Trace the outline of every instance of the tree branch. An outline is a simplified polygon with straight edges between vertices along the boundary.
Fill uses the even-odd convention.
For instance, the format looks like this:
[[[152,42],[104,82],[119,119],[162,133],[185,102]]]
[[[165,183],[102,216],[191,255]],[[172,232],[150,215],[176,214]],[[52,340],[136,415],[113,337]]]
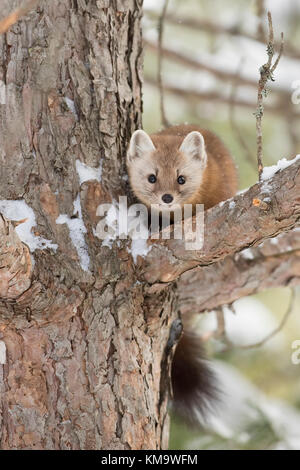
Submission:
[[[234,36],[238,36],[254,41],[258,42],[265,45],[265,35],[259,37],[255,34],[250,33],[243,30],[237,25],[231,26],[226,26],[204,19],[196,18],[179,18],[171,13],[166,14],[166,20],[167,22],[179,27],[184,27],[196,30],[198,33],[205,31],[214,34],[222,34]],[[285,56],[295,59],[300,60],[300,54],[299,49],[296,49],[292,44],[286,43],[285,48]],[[158,15],[154,11],[146,10],[147,15],[157,19]],[[274,47],[279,48],[280,46],[280,42],[276,42]]]
[[[185,246],[185,241],[173,239],[167,240],[151,240],[147,243],[152,244],[152,248],[145,260],[140,258],[141,276],[150,283],[173,281],[186,271],[198,266],[208,266],[251,246],[256,246],[266,239],[291,230],[296,226],[300,218],[300,200],[299,196],[300,178],[300,160],[299,158],[283,170],[279,171],[271,178],[253,186],[243,193],[206,211],[204,218],[204,226],[205,232],[203,249],[199,251],[195,250],[186,251]],[[193,222],[193,229],[195,232],[195,216]]]
[[[195,60],[190,57],[188,57],[177,51],[165,47],[161,47],[161,53],[166,59],[173,60],[185,66],[189,69],[203,70],[208,72],[212,74],[219,79],[223,81],[234,81],[240,84],[254,88],[257,88],[257,82],[251,79],[237,75],[233,72],[224,71],[210,64],[200,61],[199,59]],[[158,45],[154,43],[144,39],[145,46],[153,52],[158,53]],[[283,93],[289,96],[284,90],[277,90],[278,93]]]
[[[181,88],[172,84],[164,82],[164,90],[177,96],[177,98],[180,97],[186,101],[189,100],[195,102],[195,100],[221,103],[226,104],[232,104],[232,105],[250,109],[255,109],[256,105],[255,101],[237,99],[231,100],[231,98],[214,91],[209,92],[207,91],[203,92],[198,90],[188,89]],[[283,115],[288,116],[289,119],[300,118],[300,114],[287,105],[288,101],[281,101],[271,106],[267,104],[264,107],[264,111],[270,112],[273,114]],[[158,87],[157,81],[146,75],[145,82],[152,86]]]
[[[300,242],[299,231],[291,231],[280,235],[275,239],[268,239],[263,244],[247,253],[240,253],[229,256],[220,262],[206,267],[198,267],[182,275],[178,281],[179,305],[182,314],[195,313],[201,313],[207,310],[213,310],[225,304],[230,304],[240,298],[257,293],[270,288],[300,285]]]

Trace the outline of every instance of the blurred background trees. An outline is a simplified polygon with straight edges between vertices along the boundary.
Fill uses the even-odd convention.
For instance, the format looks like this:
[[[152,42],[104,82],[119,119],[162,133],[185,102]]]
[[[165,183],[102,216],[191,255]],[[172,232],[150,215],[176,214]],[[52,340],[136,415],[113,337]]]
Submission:
[[[285,37],[285,50],[265,99],[263,126],[264,148],[264,166],[274,165],[282,157],[289,159],[300,153],[300,26],[300,2],[293,0],[286,1],[188,0],[169,0],[164,26],[162,49],[162,78],[166,116],[171,125],[184,122],[196,123],[217,133],[231,150],[238,167],[241,190],[257,182],[255,117],[259,68],[267,61],[267,9],[272,13],[275,38],[279,43],[281,30]],[[218,416],[210,415],[203,432],[189,431],[174,417],[172,424],[171,443],[172,448],[289,449],[300,449],[300,366],[292,363],[292,343],[300,337],[300,293],[296,290],[291,304],[291,288],[280,288],[267,291],[238,301],[224,312],[226,337],[232,342],[244,346],[258,342],[276,328],[286,313],[290,313],[281,331],[261,347],[251,349],[227,346],[223,338],[212,338],[207,343],[225,395]],[[144,31],[145,49],[144,72],[144,104],[143,125],[147,132],[155,131],[162,127],[159,90],[157,78],[158,54],[158,25],[164,1],[144,0]],[[195,320],[202,334],[207,337],[217,328],[216,312],[208,312]]]

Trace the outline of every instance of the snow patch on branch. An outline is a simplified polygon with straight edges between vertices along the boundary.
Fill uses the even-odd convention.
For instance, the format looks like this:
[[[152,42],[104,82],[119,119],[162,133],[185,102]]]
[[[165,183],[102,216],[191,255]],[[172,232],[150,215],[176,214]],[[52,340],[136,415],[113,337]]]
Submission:
[[[218,204],[219,207],[223,207],[225,204],[229,203],[228,206],[229,209],[232,210],[235,208],[236,204],[234,200],[233,201],[234,197],[234,196],[232,197],[227,199],[223,201],[220,201]],[[237,194],[239,194],[238,192]]]
[[[80,183],[80,185],[87,181],[91,180],[95,180],[101,182],[102,172],[102,163],[101,161],[98,168],[94,168],[89,166],[77,159],[76,162],[76,167],[77,173],[79,177]]]
[[[83,221],[80,200],[80,196],[78,195],[73,204],[74,210],[73,212],[74,218],[70,218],[67,214],[61,214],[56,220],[56,224],[65,224],[68,226],[71,240],[77,252],[80,262],[81,266],[84,271],[89,271],[90,259],[88,252],[88,248],[85,239],[85,235],[87,231]]]
[[[276,165],[273,165],[268,167],[264,167],[261,177],[263,181],[267,180],[271,178],[279,171],[284,169],[288,167],[300,159],[300,155],[297,155],[294,159],[290,160],[288,160],[284,158],[278,161]]]
[[[42,250],[47,248],[57,250],[58,246],[51,241],[44,238],[40,236],[35,236],[32,232],[32,228],[36,226],[36,220],[34,212],[32,208],[23,200],[0,200],[0,211],[8,220],[19,221],[26,219],[26,220],[15,228],[16,232],[18,235],[21,241],[28,245],[31,252],[34,252],[37,248]]]

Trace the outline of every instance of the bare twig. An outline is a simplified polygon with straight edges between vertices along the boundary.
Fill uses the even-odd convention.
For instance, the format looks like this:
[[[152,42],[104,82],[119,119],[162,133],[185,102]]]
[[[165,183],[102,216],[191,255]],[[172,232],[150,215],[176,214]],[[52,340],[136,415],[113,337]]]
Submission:
[[[265,336],[262,340],[252,344],[246,345],[239,345],[232,342],[226,335],[226,328],[224,328],[224,335],[223,339],[227,346],[226,351],[233,349],[244,349],[242,350],[255,349],[261,347],[270,340],[281,331],[284,327],[293,310],[295,298],[295,289],[291,289],[291,294],[288,306],[286,312],[278,326],[272,332]]]
[[[256,119],[257,145],[257,162],[258,166],[259,180],[261,180],[261,176],[263,171],[263,150],[262,127],[262,120],[264,111],[263,104],[263,99],[267,94],[267,84],[269,80],[274,81],[273,74],[278,65],[280,59],[283,51],[283,47],[284,43],[283,38],[283,33],[281,33],[281,44],[279,53],[277,58],[274,64],[272,65],[274,55],[275,51],[274,46],[274,34],[273,30],[272,17],[270,12],[268,12],[269,37],[267,49],[268,57],[268,62],[260,68],[260,78],[258,84],[257,109],[255,113]]]
[[[38,0],[29,0],[29,1],[25,3],[26,4],[22,6],[14,11],[9,15],[7,17],[0,21],[0,34],[7,32],[10,27],[18,21],[22,17],[26,15],[29,11],[33,9],[38,2]]]
[[[157,78],[160,94],[160,105],[161,117],[162,123],[164,127],[168,127],[170,125],[167,119],[165,110],[164,95],[162,76],[162,45],[164,25],[165,16],[167,11],[168,4],[168,0],[164,0],[163,8],[161,14],[159,18],[158,27],[158,63]]]

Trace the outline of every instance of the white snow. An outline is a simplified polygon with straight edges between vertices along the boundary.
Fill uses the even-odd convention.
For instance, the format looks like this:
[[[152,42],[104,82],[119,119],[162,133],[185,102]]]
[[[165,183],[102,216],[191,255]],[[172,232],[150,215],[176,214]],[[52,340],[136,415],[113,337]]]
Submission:
[[[219,202],[218,205],[219,207],[223,207],[224,204],[229,202],[229,209],[231,209],[231,210],[235,208],[235,204],[236,206],[234,199],[233,201],[233,197],[231,198],[230,198],[226,200]]]
[[[66,224],[69,229],[70,237],[78,255],[82,269],[85,271],[89,271],[90,260],[87,247],[84,236],[87,232],[86,228],[83,221],[80,200],[80,196],[78,195],[73,204],[74,209],[73,214],[78,216],[74,218],[70,218],[67,214],[61,214],[56,220],[56,224]]]
[[[131,247],[127,247],[127,251],[131,254],[135,263],[137,262],[138,255],[144,257],[148,254],[152,247],[147,244],[147,241],[150,235],[147,227],[140,215],[131,215],[131,209],[127,210],[127,202],[125,201],[126,197],[120,197],[119,203],[114,200],[107,211],[106,215],[101,222],[101,227],[106,226],[108,230],[105,231],[105,239],[102,238],[102,229],[97,231],[98,225],[93,234],[102,240],[102,245],[111,248],[115,241],[119,244],[119,239],[131,238]],[[97,211],[97,215],[103,216],[102,211]]]
[[[1,340],[0,343],[0,364],[5,364],[6,362],[6,346],[4,342],[4,341]]]
[[[248,248],[244,250],[240,253],[243,258],[251,260],[254,259],[254,256],[251,250],[251,248]]]
[[[261,341],[278,326],[278,320],[276,320],[269,309],[260,301],[254,298],[245,297],[234,302],[235,316],[229,309],[225,307],[224,310],[226,325],[226,329],[229,339],[234,343],[240,345],[249,345]],[[280,348],[279,347],[284,343],[283,334],[280,332],[261,347],[271,350]]]
[[[21,241],[27,244],[31,252],[33,252],[37,249],[45,249],[47,248],[56,250],[58,248],[57,244],[52,243],[52,241],[44,238],[40,236],[35,236],[32,231],[32,228],[36,226],[36,220],[34,212],[28,205],[24,200],[0,200],[0,211],[7,219],[17,221],[27,219],[25,222],[19,225],[15,229]]]
[[[98,168],[94,168],[89,166],[77,159],[76,162],[76,168],[78,176],[79,176],[80,184],[82,184],[87,181],[92,180],[101,181],[102,171],[102,165],[101,161]]]
[[[127,250],[132,256],[135,263],[136,263],[137,259],[138,256],[145,257],[147,256],[152,247],[147,244],[147,240],[140,238],[142,239],[133,239],[131,245],[131,249],[127,248]]]
[[[1,80],[0,81],[0,104],[1,104],[5,105],[6,103],[6,87],[5,83]]]
[[[273,165],[268,167],[264,167],[262,175],[262,180],[264,181],[272,177],[279,171],[288,167],[300,159],[300,155],[297,155],[294,159],[290,160],[288,160],[284,158],[278,161],[276,165]]]
[[[249,187],[245,188],[241,190],[239,190],[236,194],[236,195],[240,195],[246,193],[249,189]]]
[[[156,10],[160,11],[161,5],[157,0],[144,0],[143,5],[145,10],[147,9],[155,11]]]
[[[105,222],[109,230],[106,237],[105,238],[102,242],[102,246],[106,246],[110,248],[111,249],[114,241],[116,241],[118,237],[118,219],[119,213],[117,205],[117,203],[114,199],[112,203],[110,208],[107,212],[105,219]],[[95,231],[95,235],[97,236],[97,232]]]
[[[78,115],[76,110],[74,101],[67,97],[64,97],[65,102],[67,105],[69,109],[74,115],[76,119],[77,121],[78,119]]]

